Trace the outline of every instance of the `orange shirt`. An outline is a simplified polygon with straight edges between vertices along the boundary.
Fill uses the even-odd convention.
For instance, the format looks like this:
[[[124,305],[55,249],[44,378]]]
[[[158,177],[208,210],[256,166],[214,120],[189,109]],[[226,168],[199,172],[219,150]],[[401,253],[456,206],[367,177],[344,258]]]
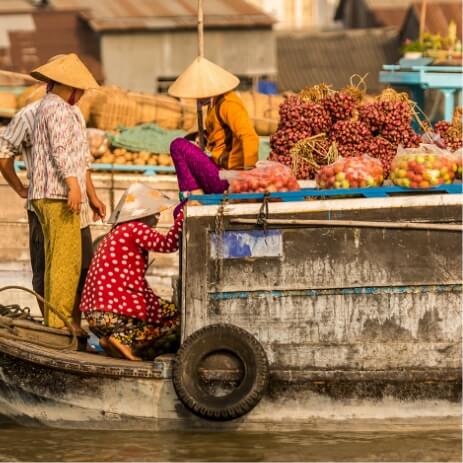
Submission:
[[[241,100],[235,92],[230,92],[214,99],[213,103],[209,108],[206,120],[207,146],[207,150],[211,153],[214,160],[219,167],[226,169],[241,169],[254,167],[258,159],[259,140],[245,107]]]

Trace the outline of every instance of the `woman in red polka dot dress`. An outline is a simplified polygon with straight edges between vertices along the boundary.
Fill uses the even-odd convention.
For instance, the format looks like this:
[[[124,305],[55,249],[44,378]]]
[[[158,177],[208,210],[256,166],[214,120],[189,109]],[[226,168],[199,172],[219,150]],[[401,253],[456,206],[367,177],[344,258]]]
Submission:
[[[114,224],[113,228],[100,244],[90,267],[82,296],[80,308],[88,321],[90,330],[100,338],[100,343],[106,352],[116,356],[121,354],[129,360],[141,360],[136,353],[152,345],[160,339],[177,334],[179,326],[179,314],[174,304],[158,297],[150,287],[145,277],[148,264],[148,251],[167,253],[176,252],[179,246],[183,223],[183,208],[177,208],[174,225],[165,236],[153,229],[161,212],[173,206],[175,202],[165,198],[158,192],[141,184],[133,184],[124,194],[109,221]]]

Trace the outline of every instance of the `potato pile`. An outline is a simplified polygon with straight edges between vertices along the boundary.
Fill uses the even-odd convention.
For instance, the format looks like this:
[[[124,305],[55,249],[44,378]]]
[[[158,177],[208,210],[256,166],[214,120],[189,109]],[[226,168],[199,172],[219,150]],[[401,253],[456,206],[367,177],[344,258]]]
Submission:
[[[170,154],[164,154],[152,153],[148,151],[132,151],[124,148],[112,146],[110,142],[111,133],[108,139],[108,134],[102,130],[90,128],[87,131],[88,140],[90,151],[95,163],[134,166],[174,166]]]
[[[116,148],[112,151],[108,150],[102,155],[95,159],[95,163],[104,163],[118,165],[150,166],[172,166],[173,164],[171,157],[167,154],[162,154],[150,153],[146,151],[132,152],[122,148]]]

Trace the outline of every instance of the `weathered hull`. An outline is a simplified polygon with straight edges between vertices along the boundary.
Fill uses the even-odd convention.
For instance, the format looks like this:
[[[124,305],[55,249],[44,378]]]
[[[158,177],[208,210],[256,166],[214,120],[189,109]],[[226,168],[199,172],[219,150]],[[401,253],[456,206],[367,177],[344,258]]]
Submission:
[[[260,205],[227,205],[224,218],[224,227],[230,240],[222,263],[214,258],[213,244],[217,209],[211,206],[188,209],[182,252],[182,325],[184,338],[202,327],[216,323],[232,323],[252,333],[265,349],[271,370],[270,385],[262,401],[245,417],[226,423],[210,422],[193,416],[178,400],[171,382],[171,358],[158,359],[154,364],[119,361],[89,354],[58,352],[0,339],[0,413],[26,424],[35,423],[49,426],[147,429],[192,428],[266,428],[270,425],[287,427],[335,419],[403,419],[421,417],[461,417],[461,232],[319,227],[281,227],[275,231],[263,233],[254,226],[233,225],[230,220],[236,217],[255,218]],[[460,195],[418,197],[363,200],[313,201],[291,204],[269,204],[272,218],[306,219],[381,220],[441,223],[461,223],[462,199]]]
[[[347,377],[341,372],[334,378],[321,377],[311,381],[287,377],[284,381],[274,372],[268,393],[255,409],[243,418],[226,423],[210,422],[196,417],[186,410],[177,398],[166,368],[159,376],[166,374],[167,378],[143,377],[106,376],[99,373],[91,374],[66,368],[56,368],[7,354],[4,343],[0,348],[0,413],[22,425],[37,425],[66,428],[131,429],[147,429],[158,430],[199,428],[204,429],[266,429],[270,426],[288,428],[345,420],[354,418],[366,422],[379,419],[393,419],[402,424],[409,419],[423,418],[452,417],[456,420],[460,419],[461,409],[460,405],[461,385],[458,372],[450,372],[446,381],[429,374],[426,378],[406,377],[395,371],[395,380],[391,372],[384,372],[375,378],[363,376]]]
[[[222,257],[217,261],[216,228],[218,207],[190,208],[187,214],[182,263],[183,292],[182,297],[184,336],[213,323],[232,323],[251,332],[265,348],[272,369],[297,376],[303,374],[306,380],[337,376],[339,371],[353,378],[363,375],[373,377],[382,371],[393,380],[394,371],[400,371],[399,377],[418,377],[432,371],[444,381],[450,371],[461,371],[462,238],[460,232],[441,230],[387,229],[381,228],[283,225],[289,219],[377,221],[453,224],[462,222],[462,195],[438,195],[367,199],[351,199],[269,204],[269,217],[275,220],[281,219],[283,224],[270,227],[267,231],[258,226],[232,223],[235,218],[256,219],[260,205],[226,205],[223,216]]]

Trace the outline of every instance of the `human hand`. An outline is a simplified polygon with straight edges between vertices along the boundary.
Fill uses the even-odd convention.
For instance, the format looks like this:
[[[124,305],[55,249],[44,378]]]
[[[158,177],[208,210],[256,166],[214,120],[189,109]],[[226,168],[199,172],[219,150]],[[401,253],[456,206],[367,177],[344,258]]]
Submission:
[[[80,213],[81,203],[81,192],[79,187],[78,185],[69,188],[67,204],[70,210],[74,213],[78,214]]]
[[[90,206],[93,212],[93,217],[94,221],[100,220],[98,219],[104,220],[104,219],[106,215],[106,205],[97,197],[93,198],[92,198],[88,201],[90,202]]]

